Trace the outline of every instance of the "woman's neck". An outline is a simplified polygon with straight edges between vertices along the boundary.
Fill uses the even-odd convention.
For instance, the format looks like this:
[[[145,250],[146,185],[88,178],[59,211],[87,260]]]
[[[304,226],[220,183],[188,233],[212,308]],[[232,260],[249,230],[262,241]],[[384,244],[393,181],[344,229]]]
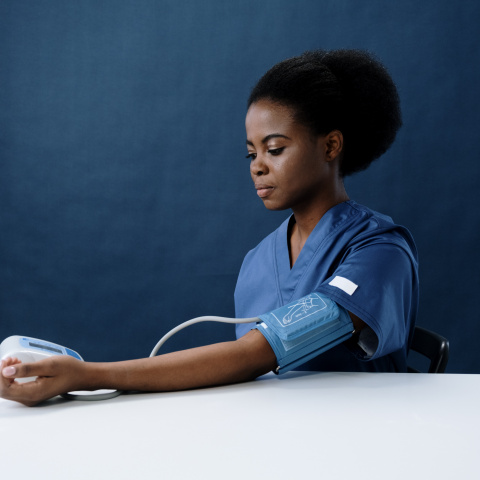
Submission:
[[[298,257],[310,234],[326,212],[336,205],[350,200],[344,188],[336,196],[329,199],[329,201],[319,202],[318,205],[310,205],[309,208],[297,208],[293,209],[294,220],[290,227],[288,237],[288,242],[290,258],[290,266],[293,267]]]

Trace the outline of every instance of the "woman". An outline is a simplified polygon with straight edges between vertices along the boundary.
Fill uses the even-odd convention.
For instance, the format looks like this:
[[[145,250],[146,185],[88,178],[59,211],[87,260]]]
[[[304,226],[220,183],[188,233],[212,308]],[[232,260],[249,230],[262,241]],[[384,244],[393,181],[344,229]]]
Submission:
[[[251,173],[258,195],[269,210],[292,209],[292,216],[247,255],[241,269],[235,293],[237,317],[254,317],[315,292],[331,299],[349,314],[355,330],[354,337],[301,366],[302,369],[340,370],[405,371],[408,342],[414,327],[418,298],[417,260],[415,247],[409,232],[386,217],[349,200],[342,181],[345,176],[365,168],[390,147],[401,124],[398,95],[390,77],[382,65],[366,53],[350,50],[309,52],[276,65],[264,75],[252,92],[246,117],[247,147]],[[53,357],[33,364],[21,364],[15,358],[2,361],[0,391],[2,397],[30,406],[67,391],[112,388],[121,390],[154,391],[176,390],[247,381],[276,369],[278,360],[265,333],[255,323],[237,327],[237,340],[149,358],[115,363],[83,363],[69,357]],[[19,384],[13,379],[38,375],[36,382]]]

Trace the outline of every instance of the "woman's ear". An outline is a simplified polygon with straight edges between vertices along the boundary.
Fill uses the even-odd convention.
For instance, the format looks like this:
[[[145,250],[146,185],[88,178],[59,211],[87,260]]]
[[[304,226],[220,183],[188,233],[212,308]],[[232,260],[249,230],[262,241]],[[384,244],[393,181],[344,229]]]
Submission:
[[[325,135],[325,139],[326,153],[327,161],[332,161],[339,157],[343,150],[343,134],[338,130],[334,130]]]

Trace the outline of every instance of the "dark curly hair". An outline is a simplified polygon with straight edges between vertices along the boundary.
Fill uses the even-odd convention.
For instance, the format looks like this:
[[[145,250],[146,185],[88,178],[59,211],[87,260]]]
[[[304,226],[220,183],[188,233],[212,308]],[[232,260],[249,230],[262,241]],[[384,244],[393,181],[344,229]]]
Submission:
[[[343,177],[365,169],[388,149],[394,140],[397,132],[402,124],[399,98],[395,84],[386,69],[372,54],[359,50],[315,50],[283,61],[275,65],[261,78],[253,89],[248,101],[248,106],[263,98],[289,106],[296,112],[296,120],[305,124],[316,134],[326,134],[333,130],[342,131],[344,138],[344,147],[340,170]]]

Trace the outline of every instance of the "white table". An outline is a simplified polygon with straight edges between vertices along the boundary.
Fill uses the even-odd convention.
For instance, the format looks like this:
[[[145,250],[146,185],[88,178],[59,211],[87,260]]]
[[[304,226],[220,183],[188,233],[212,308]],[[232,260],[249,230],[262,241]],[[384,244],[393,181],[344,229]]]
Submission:
[[[0,399],[0,479],[6,479],[222,479],[299,479],[314,478],[337,479],[478,479],[480,475],[477,461],[480,451],[480,375],[374,374],[332,373],[290,373],[282,377],[270,375],[248,384],[174,393],[126,395],[108,401],[91,403],[53,400],[42,406],[30,408]]]

